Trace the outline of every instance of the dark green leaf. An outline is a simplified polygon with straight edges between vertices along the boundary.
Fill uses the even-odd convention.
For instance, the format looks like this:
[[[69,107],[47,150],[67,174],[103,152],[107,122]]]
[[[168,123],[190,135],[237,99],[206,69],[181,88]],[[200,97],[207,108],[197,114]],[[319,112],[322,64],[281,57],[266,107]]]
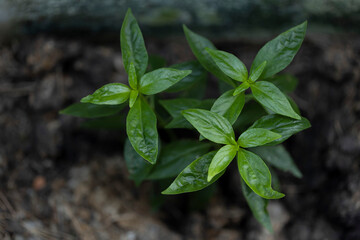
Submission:
[[[228,119],[231,124],[232,124],[236,121],[242,110],[245,103],[245,97],[244,93],[233,96],[234,90],[230,90],[221,95],[214,103],[213,107],[212,105],[211,111],[221,115]]]
[[[224,51],[216,50],[210,48],[206,48],[206,50],[211,56],[213,60],[216,64],[226,75],[235,80],[242,82],[247,80],[248,74],[246,67],[242,62],[242,61],[232,54],[228,53]]]
[[[227,166],[229,165],[236,155],[238,148],[238,146],[234,145],[225,145],[217,151],[216,155],[213,158],[209,167],[208,176],[207,180],[210,182],[212,179],[220,173],[226,170]]]
[[[134,180],[136,185],[138,186],[146,177],[150,172],[153,167],[153,166],[139,155],[137,153],[133,148],[129,140],[127,139],[125,143],[124,150],[124,157],[126,164],[128,170],[130,175],[130,179]]]
[[[263,146],[249,149],[253,152],[257,154],[267,162],[274,166],[275,167],[286,172],[290,172],[295,176],[299,178],[303,177],[300,171],[297,167],[290,155],[282,145],[278,145],[276,146]]]
[[[183,26],[184,32],[189,45],[192,50],[193,53],[204,68],[211,73],[221,80],[226,82],[227,83],[231,86],[235,87],[235,86],[234,82],[221,71],[212,59],[210,55],[205,49],[205,48],[216,49],[214,45],[207,39],[193,32],[184,25]]]
[[[210,185],[223,175],[224,171],[215,176],[210,182],[207,181],[208,171],[209,165],[214,156],[216,152],[212,150],[212,152],[206,154],[197,159],[189,165],[181,172],[170,186],[166,190],[161,193],[166,194],[178,194],[190,192],[198,191]]]
[[[262,198],[251,190],[242,179],[241,181],[242,191],[245,198],[254,216],[260,224],[261,224],[267,229],[271,232],[273,232],[273,230],[271,224],[270,217],[268,213],[267,208],[268,200]]]
[[[131,91],[129,87],[123,84],[119,83],[111,83],[105,85],[94,92],[94,93],[83,98],[81,100],[82,103],[88,103],[104,105],[115,105],[120,104],[128,100]]]
[[[302,119],[292,108],[289,102],[284,94],[273,84],[269,82],[265,81],[260,82],[256,82],[251,85],[251,88],[254,98],[258,101],[265,107],[276,113],[296,119]]]
[[[158,153],[158,141],[157,122],[156,115],[147,103],[143,99],[139,97],[133,106],[130,110],[127,117],[126,124],[126,129],[128,137],[133,147],[138,154],[151,163],[154,164],[156,161]]]
[[[244,82],[241,84],[234,90],[233,95],[235,96],[243,92],[249,88],[250,86],[250,85],[247,81],[245,82]]]
[[[127,73],[129,74],[130,70],[130,63],[132,62],[135,67],[137,77],[140,79],[146,70],[148,62],[148,56],[142,34],[136,20],[132,14],[130,8],[127,12],[122,25],[120,37],[121,45],[121,49],[124,66]]]
[[[215,101],[211,99],[200,101],[202,100],[192,99],[178,98],[180,99],[163,100],[159,101],[162,106],[167,110],[172,117],[173,118],[171,122],[167,125],[166,124],[166,128],[193,128],[191,124],[183,117],[182,112],[184,110],[192,108],[197,108],[209,110],[212,105]]]
[[[216,143],[223,144],[228,144],[232,145],[232,144],[236,145],[235,137],[234,132],[230,123],[227,119],[216,113],[207,110],[197,109],[189,109],[183,111],[182,114],[200,133],[204,137]]]
[[[261,75],[267,64],[267,62],[265,61],[257,67],[251,74],[249,78],[250,83],[251,82],[254,82],[259,79],[259,78]]]
[[[149,95],[153,95],[157,93],[161,92],[178,82],[185,77],[191,73],[191,70],[180,70],[169,68],[161,68],[148,73],[146,73],[140,80],[140,84],[139,91],[144,94]]]
[[[270,130],[277,133],[281,135],[282,137],[270,143],[269,145],[275,145],[281,143],[287,139],[294,134],[301,131],[311,127],[310,123],[307,119],[303,117],[299,120],[297,120],[279,115],[275,114],[270,115],[264,116],[255,122],[251,127],[252,128],[262,128]]]
[[[268,78],[279,72],[289,65],[298,51],[302,43],[305,36],[307,26],[307,22],[305,22],[293,28],[292,28],[276,37],[276,38],[270,41],[263,46],[258,53],[251,67],[250,74],[261,64],[265,61],[267,61],[267,65],[262,73],[260,78],[263,79]]]
[[[159,160],[147,178],[150,179],[162,179],[174,177],[178,175],[185,167],[200,156],[204,154],[209,150],[211,145],[208,143],[203,143],[191,140],[180,140],[171,143],[163,148],[159,157]]]
[[[191,87],[204,80],[206,80],[207,74],[206,70],[204,69],[198,61],[190,61],[182,63],[174,65],[170,67],[175,69],[182,70],[190,70],[193,72],[166,90],[168,92],[176,92],[185,90]]]
[[[250,128],[241,134],[238,140],[238,144],[242,147],[246,148],[260,146],[272,142],[277,139],[281,138],[281,135],[266,129],[260,128]]]
[[[270,78],[266,79],[266,81],[268,81],[272,83],[283,92],[285,93],[289,93],[293,92],[296,88],[298,84],[298,79],[293,76],[290,74],[282,74],[280,75],[276,75]]]
[[[260,157],[253,153],[240,148],[238,152],[238,166],[240,174],[242,178],[246,183],[255,193],[264,198],[269,199],[278,199],[284,197],[285,195],[276,191],[271,188],[271,175],[269,170],[265,163],[264,163]]]
[[[100,105],[88,103],[75,103],[60,111],[59,113],[62,114],[76,116],[76,117],[91,118],[103,117],[113,115],[119,112],[123,109],[125,105],[124,104],[120,105]]]

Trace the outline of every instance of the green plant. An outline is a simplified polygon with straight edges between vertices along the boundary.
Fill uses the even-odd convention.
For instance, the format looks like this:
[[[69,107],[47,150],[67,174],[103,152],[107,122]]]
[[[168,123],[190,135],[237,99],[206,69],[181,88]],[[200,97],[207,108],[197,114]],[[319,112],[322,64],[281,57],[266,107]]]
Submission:
[[[89,126],[112,126],[120,121],[119,113],[128,101],[130,109],[126,119],[126,130],[128,138],[125,143],[124,152],[125,160],[131,177],[138,186],[145,179],[154,180],[176,178],[162,194],[177,194],[198,191],[210,185],[223,175],[228,166],[236,156],[242,184],[242,191],[256,219],[271,231],[270,219],[266,209],[268,199],[278,199],[284,197],[283,193],[273,189],[271,173],[266,163],[276,168],[290,172],[297,177],[301,177],[301,173],[281,143],[294,134],[310,127],[309,121],[300,115],[299,109],[288,94],[296,88],[297,80],[289,74],[275,75],[288,66],[299,49],[305,36],[307,22],[303,23],[283,33],[263,46],[256,56],[248,73],[246,66],[235,56],[229,53],[217,50],[209,40],[193,32],[184,26],[185,36],[197,60],[174,65],[169,68],[163,68],[164,62],[160,57],[148,57],[141,31],[130,10],[127,11],[121,30],[121,48],[124,66],[128,76],[129,86],[119,83],[109,83],[84,98],[80,102],[65,109],[60,113],[91,118],[101,117],[86,124]],[[202,99],[205,91],[207,75],[207,70],[223,82],[221,86],[226,89],[218,99]],[[175,131],[179,129],[195,129],[201,134],[199,140],[189,139],[187,133]],[[170,144],[163,144],[159,152],[159,140],[158,127],[163,129],[162,138],[171,140]],[[161,92],[177,94],[175,99],[162,99]],[[235,132],[241,133],[236,141]],[[211,141],[200,141],[206,139]]]

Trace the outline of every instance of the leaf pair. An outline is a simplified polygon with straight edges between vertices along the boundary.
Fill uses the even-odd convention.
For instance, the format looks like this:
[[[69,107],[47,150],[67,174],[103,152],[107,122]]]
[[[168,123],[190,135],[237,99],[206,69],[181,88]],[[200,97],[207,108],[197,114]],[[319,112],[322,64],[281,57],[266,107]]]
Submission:
[[[201,64],[210,72],[211,72],[220,79],[228,83],[232,86],[236,88],[233,94],[235,96],[244,92],[246,89],[251,88],[254,98],[265,107],[276,113],[296,119],[300,119],[300,116],[294,111],[285,95],[273,84],[267,81],[255,82],[259,79],[265,79],[270,77],[279,72],[289,65],[299,49],[305,36],[307,21],[281,34],[262,47],[255,58],[250,70],[249,75],[245,65],[235,55],[222,51],[216,50],[209,40],[192,32],[188,28],[184,27],[186,37],[193,52]],[[241,83],[237,88],[232,79]]]
[[[212,159],[208,169],[207,181],[210,182],[225,170],[237,153],[238,156],[238,161],[239,171],[242,177],[252,190],[262,197],[271,199],[284,197],[284,195],[271,189],[271,175],[265,163],[255,154],[243,149],[244,148],[260,146],[273,141],[281,137],[282,136],[267,129],[255,128],[249,129],[240,135],[238,141],[235,141],[235,134],[229,121],[220,115],[210,111],[198,109],[190,109],[183,111],[184,117],[199,131],[202,136],[216,143],[225,144],[225,145],[217,151]]]

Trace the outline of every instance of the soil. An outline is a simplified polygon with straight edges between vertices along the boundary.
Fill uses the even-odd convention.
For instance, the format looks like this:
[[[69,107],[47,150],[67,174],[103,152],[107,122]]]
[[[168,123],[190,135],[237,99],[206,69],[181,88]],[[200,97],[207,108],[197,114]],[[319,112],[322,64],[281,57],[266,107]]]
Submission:
[[[85,38],[63,38],[51,36],[33,36],[15,40],[1,46],[0,53],[0,239],[81,239],[88,240],[127,239],[159,239],[284,240],[288,239],[301,240],[351,240],[360,239],[360,36],[309,35],[300,51],[287,71],[299,78],[299,85],[293,96],[301,108],[302,114],[312,122],[312,128],[290,138],[286,146],[304,175],[302,179],[297,179],[286,173],[279,173],[285,198],[277,201],[271,201],[268,207],[274,227],[274,235],[270,234],[255,221],[241,195],[239,177],[235,166],[231,166],[219,183],[208,203],[199,201],[200,195],[186,195],[162,198],[157,194],[161,191],[148,181],[137,187],[129,178],[122,155],[124,131],[93,130],[81,128],[82,119],[57,114],[60,110],[108,82],[127,82],[118,42],[95,42]],[[147,39],[148,52],[164,57],[171,64],[194,58],[184,39]],[[254,43],[248,40],[220,41],[215,44],[221,49],[235,53],[248,66],[263,42]],[[216,85],[210,87],[216,90]]]

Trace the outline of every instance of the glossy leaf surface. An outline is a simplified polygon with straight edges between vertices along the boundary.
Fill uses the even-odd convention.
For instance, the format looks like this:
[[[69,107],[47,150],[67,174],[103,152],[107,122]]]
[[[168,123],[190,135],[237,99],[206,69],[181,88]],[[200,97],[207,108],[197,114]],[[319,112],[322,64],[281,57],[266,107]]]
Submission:
[[[211,111],[223,116],[232,124],[236,121],[242,110],[244,106],[245,102],[245,97],[244,93],[233,96],[234,90],[230,90],[221,95],[214,103],[213,107],[212,105]]]
[[[267,108],[276,113],[296,119],[302,119],[292,108],[289,102],[284,94],[273,84],[269,82],[265,81],[256,82],[250,86],[254,97],[260,104]]]
[[[242,147],[246,148],[259,146],[272,142],[277,139],[281,138],[281,135],[279,134],[266,129],[260,128],[250,128],[241,134],[238,140],[238,144]]]
[[[262,128],[270,130],[277,133],[281,135],[281,138],[277,139],[272,142],[268,144],[270,145],[275,145],[281,143],[287,139],[294,134],[301,131],[311,127],[310,123],[307,119],[303,117],[299,120],[294,119],[287,117],[275,114],[270,114],[272,115],[268,115],[264,116],[256,121],[251,127],[252,128]]]
[[[151,163],[154,164],[156,161],[158,153],[158,141],[157,122],[156,115],[150,107],[142,98],[138,98],[133,106],[130,110],[127,117],[126,122],[126,128],[127,134],[132,146],[139,155]]]
[[[145,72],[147,68],[148,60],[148,56],[143,37],[140,29],[135,18],[134,17],[130,9],[127,12],[122,25],[120,36],[121,49],[124,66],[125,69],[128,74],[130,73],[130,64],[133,63],[134,65],[137,77],[140,78]]]
[[[267,62],[265,61],[262,63],[255,69],[254,70],[251,74],[249,78],[250,83],[251,82],[254,82],[259,79],[259,78],[264,70],[267,64]]]
[[[120,105],[102,105],[87,103],[75,103],[60,111],[59,113],[61,114],[70,115],[78,117],[89,118],[93,118],[109,116],[113,115],[119,112],[124,108],[124,104]]]
[[[187,41],[193,53],[201,64],[206,70],[210,72],[218,78],[223,81],[234,87],[235,85],[232,80],[223,73],[216,64],[213,60],[209,53],[205,50],[207,48],[212,49],[216,49],[214,45],[207,39],[195,33],[189,29],[184,25],[183,28]]]
[[[180,141],[175,141],[170,144],[166,145],[162,150],[160,154],[158,163],[155,166],[147,178],[150,179],[160,179],[171,178],[176,176],[188,165],[193,161],[204,154],[208,151],[211,145],[208,143],[200,143],[196,141],[192,140],[178,140]]]
[[[211,162],[209,169],[208,176],[207,180],[210,181],[217,175],[225,170],[234,158],[236,155],[238,148],[238,146],[232,145],[226,145],[224,146],[218,150]]]
[[[216,50],[210,48],[206,48],[206,51],[209,53],[216,64],[220,69],[222,71],[228,76],[233,79],[242,82],[247,80],[248,74],[246,67],[242,62],[240,62],[242,61],[232,54],[228,53],[224,51]]]
[[[129,84],[131,88],[136,90],[138,87],[138,81],[136,73],[136,70],[134,65],[131,61],[130,65],[129,70],[128,76],[129,74],[128,78]]]
[[[195,109],[190,109],[188,110],[184,110],[182,113],[185,118],[199,131],[202,136],[216,143],[223,144],[236,144],[234,137],[234,132],[231,125],[229,121],[220,115],[216,113],[207,110]]]
[[[240,148],[238,152],[238,166],[241,177],[252,190],[261,197],[268,199],[278,199],[284,197],[285,195],[276,191],[271,188],[271,176],[270,172],[268,168],[261,158],[255,154],[246,150]]]
[[[206,154],[198,158],[189,165],[181,172],[170,186],[166,190],[161,193],[166,194],[178,194],[190,192],[198,191],[210,185],[223,175],[224,171],[215,176],[209,183],[207,180],[208,174],[208,170],[210,163],[214,156],[216,152],[212,150],[212,152]]]
[[[267,208],[268,200],[263,198],[262,198],[250,189],[242,179],[241,184],[242,188],[242,192],[254,216],[260,224],[261,224],[267,229],[271,232],[273,232],[269,214],[267,210]]]
[[[124,150],[124,157],[126,164],[130,177],[130,179],[134,180],[135,184],[138,186],[146,177],[150,172],[153,167],[154,166],[140,156],[133,148],[129,140],[127,139],[125,143]]]
[[[286,172],[290,172],[295,176],[299,178],[303,177],[300,171],[297,167],[289,153],[286,150],[284,146],[280,145],[275,145],[277,146],[263,146],[249,149],[258,155],[267,162],[277,168]]]
[[[291,62],[298,51],[304,39],[306,31],[307,26],[307,22],[305,22],[297,26],[296,26],[281,34],[274,39],[265,44],[260,50],[256,56],[251,67],[251,73],[261,64],[265,61],[267,61],[267,64],[265,68],[260,77],[263,79],[268,78],[279,72],[288,66]]]
[[[103,86],[94,92],[94,93],[83,98],[81,100],[82,103],[88,103],[106,105],[115,105],[123,103],[128,100],[131,91],[129,87],[123,84],[119,83],[111,83]]]
[[[180,70],[169,68],[161,68],[148,73],[146,73],[140,80],[139,87],[139,91],[144,94],[149,95],[153,95],[157,93],[161,92],[178,82],[185,77],[191,73],[191,70]]]
[[[132,108],[132,107],[136,101],[139,94],[137,90],[132,90],[130,93],[129,103],[129,107]]]
[[[235,96],[241,93],[242,93],[250,87],[250,85],[247,81],[245,82],[244,82],[237,87],[234,91],[233,94]]]

